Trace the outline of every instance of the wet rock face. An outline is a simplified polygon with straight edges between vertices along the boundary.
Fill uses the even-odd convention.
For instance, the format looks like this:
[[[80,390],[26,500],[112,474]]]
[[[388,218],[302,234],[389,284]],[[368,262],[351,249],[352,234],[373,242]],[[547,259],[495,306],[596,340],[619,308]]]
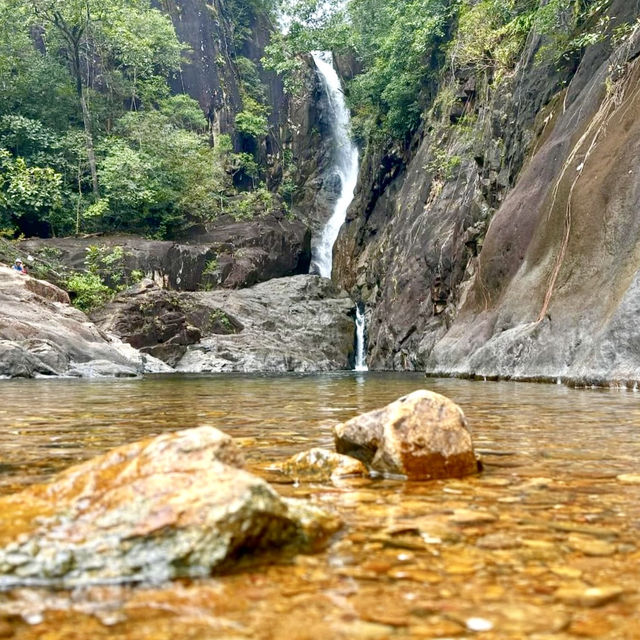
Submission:
[[[335,427],[334,434],[337,452],[360,459],[374,471],[388,474],[400,474],[415,480],[425,480],[443,478],[458,478],[478,472],[478,463],[474,453],[472,440],[462,410],[449,399],[436,393],[422,389],[400,399],[384,408],[361,415]]]
[[[0,582],[1,586],[34,585],[70,586],[138,581],[160,581],[183,576],[205,576],[217,569],[231,566],[243,555],[281,549],[310,550],[321,544],[338,526],[335,519],[303,502],[283,499],[264,481],[240,469],[242,457],[228,436],[211,427],[200,427],[127,445],[63,472],[47,485],[40,485],[1,499]]]
[[[45,259],[55,253],[55,260],[66,267],[77,270],[84,270],[89,246],[104,247],[108,250],[120,247],[123,251],[124,272],[140,271],[163,286],[171,289],[188,291],[213,288],[241,288],[274,278],[308,272],[310,261],[310,232],[304,224],[284,219],[274,215],[245,222],[221,220],[214,224],[195,227],[178,242],[168,241],[155,241],[135,236],[99,236],[84,238],[32,239],[20,243],[20,249]]]
[[[150,357],[145,362],[139,352],[117,339],[99,331],[88,319],[86,315],[69,305],[67,293],[49,283],[19,274],[8,267],[0,266],[0,376],[15,377],[34,377],[40,375],[66,375],[87,377],[98,376],[134,376],[145,371],[169,370],[162,363]]]

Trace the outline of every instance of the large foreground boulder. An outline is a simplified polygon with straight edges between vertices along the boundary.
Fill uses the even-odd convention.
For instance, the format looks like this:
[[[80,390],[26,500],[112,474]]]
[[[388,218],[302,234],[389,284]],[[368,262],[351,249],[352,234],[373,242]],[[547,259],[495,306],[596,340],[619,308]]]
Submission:
[[[301,501],[282,499],[266,482],[238,468],[243,462],[230,437],[211,427],[201,427],[129,444],[65,471],[47,485],[40,485],[0,499],[0,587],[23,585],[70,586],[138,581],[155,582],[182,576],[206,576],[213,571],[231,567],[242,555],[277,550],[313,550],[338,528],[336,519]]]
[[[420,390],[403,397],[383,408],[356,417],[333,428],[337,452],[357,458],[379,473],[404,475],[410,479],[423,480],[443,478],[456,478],[478,472],[478,462],[475,456],[472,441],[463,412],[456,404],[442,395],[425,390]]]
[[[101,376],[134,376],[147,371],[153,372],[170,371],[169,367],[152,357],[142,355],[129,345],[99,330],[90,322],[85,314],[71,306],[67,293],[52,284],[20,274],[11,268],[0,265],[0,377],[32,377],[40,375],[63,375],[88,377]]]

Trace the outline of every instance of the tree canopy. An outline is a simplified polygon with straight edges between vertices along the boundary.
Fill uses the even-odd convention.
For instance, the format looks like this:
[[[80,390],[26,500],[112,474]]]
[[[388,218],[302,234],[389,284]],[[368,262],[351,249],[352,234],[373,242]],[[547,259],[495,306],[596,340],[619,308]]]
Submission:
[[[213,149],[204,114],[197,102],[186,95],[171,95],[168,80],[180,68],[187,46],[178,40],[170,17],[152,5],[150,0],[0,0],[0,234],[48,235],[109,230],[132,231],[162,237],[189,223],[212,219],[224,211],[246,216],[246,201],[252,198],[233,187],[234,174],[248,174],[258,189],[258,169],[253,159],[234,153],[228,136],[219,136]],[[267,132],[267,114],[263,90],[253,62],[238,55],[237,62],[243,88],[243,111],[237,115],[236,129],[245,136],[264,136]],[[236,2],[228,1],[236,33],[249,26],[246,15],[238,9],[251,5],[260,10],[274,9],[264,0]]]
[[[360,70],[347,85],[348,99],[353,112],[354,134],[363,142],[371,139],[401,139],[415,131],[434,99],[438,87],[449,70],[461,67],[480,72],[489,70],[499,78],[512,71],[530,30],[549,35],[545,54],[561,59],[602,37],[607,19],[604,13],[611,0],[402,0],[345,0],[339,3],[322,0],[281,0],[279,7],[285,15],[288,32],[284,41],[269,51],[267,64],[284,76],[295,68],[293,61],[298,55],[317,49],[327,49],[354,57]]]

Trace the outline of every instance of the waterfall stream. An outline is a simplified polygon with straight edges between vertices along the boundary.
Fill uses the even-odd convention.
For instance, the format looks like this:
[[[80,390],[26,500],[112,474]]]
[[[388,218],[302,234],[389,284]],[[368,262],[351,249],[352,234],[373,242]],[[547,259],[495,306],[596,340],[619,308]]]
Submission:
[[[334,153],[334,164],[331,172],[340,179],[339,194],[331,216],[318,236],[312,240],[312,258],[311,271],[327,278],[331,278],[333,247],[346,217],[347,210],[353,199],[358,176],[359,162],[358,150],[350,136],[350,116],[342,89],[341,82],[333,65],[333,57],[331,52],[316,52],[312,54],[326,94],[331,112],[331,134]]]
[[[365,319],[364,310],[360,305],[356,305],[356,358],[355,371],[369,371],[366,363],[365,324]]]
[[[331,112],[331,132],[334,160],[332,171],[340,180],[339,194],[331,216],[318,236],[312,240],[312,253],[311,272],[331,279],[333,248],[341,227],[345,221],[347,210],[353,199],[358,177],[359,161],[358,149],[350,137],[350,114],[347,107],[340,79],[334,67],[332,53],[324,51],[312,54],[325,91]],[[365,344],[365,321],[364,312],[358,304],[356,311],[356,371],[367,371]]]

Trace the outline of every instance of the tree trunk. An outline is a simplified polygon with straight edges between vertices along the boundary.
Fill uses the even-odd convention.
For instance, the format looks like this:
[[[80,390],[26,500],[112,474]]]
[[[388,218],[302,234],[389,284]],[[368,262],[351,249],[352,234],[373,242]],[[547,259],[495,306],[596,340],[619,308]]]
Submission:
[[[99,195],[99,190],[96,160],[91,127],[90,113],[88,107],[83,89],[81,89],[80,99],[82,108],[83,118],[85,132],[87,156],[91,174],[93,192],[97,199]]]
[[[74,73],[76,77],[76,90],[81,105],[85,135],[85,140],[88,162],[91,174],[93,193],[97,200],[99,196],[99,189],[96,160],[92,134],[91,117],[82,80],[82,74],[80,60],[79,43],[74,43]]]

